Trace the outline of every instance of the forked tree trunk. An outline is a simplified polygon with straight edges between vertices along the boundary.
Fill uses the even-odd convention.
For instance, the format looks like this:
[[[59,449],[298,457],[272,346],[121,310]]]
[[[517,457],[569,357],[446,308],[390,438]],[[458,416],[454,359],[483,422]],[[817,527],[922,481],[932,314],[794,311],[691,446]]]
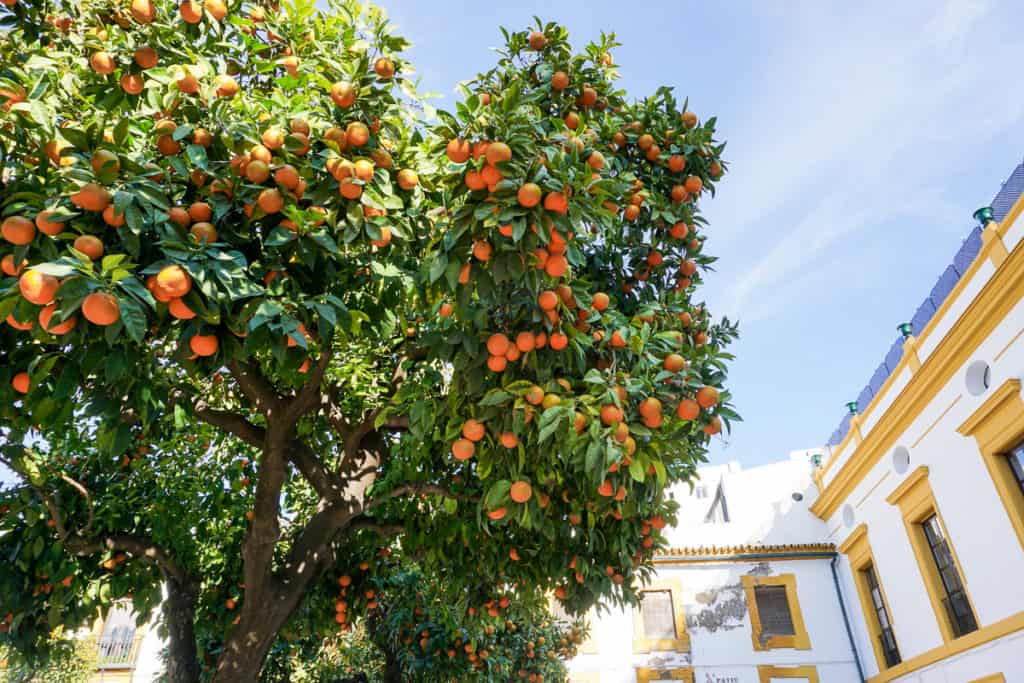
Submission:
[[[168,595],[162,606],[164,622],[168,632],[168,653],[166,661],[166,670],[167,680],[171,683],[198,683],[200,679],[200,667],[197,654],[197,646],[194,628],[195,610],[197,597],[194,586],[184,585],[177,580],[165,574],[165,580]]]

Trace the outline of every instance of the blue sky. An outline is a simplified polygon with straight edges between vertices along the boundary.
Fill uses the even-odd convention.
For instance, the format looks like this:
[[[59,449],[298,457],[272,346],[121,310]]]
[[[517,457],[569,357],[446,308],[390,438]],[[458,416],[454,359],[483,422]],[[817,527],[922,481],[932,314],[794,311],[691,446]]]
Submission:
[[[1020,65],[1024,63],[1024,2],[987,0],[824,2],[693,2],[688,0],[624,3],[605,0],[492,2],[379,0],[414,47],[409,51],[426,88],[443,94],[439,106],[452,106],[454,85],[494,62],[489,49],[500,41],[497,25],[521,29],[535,16],[567,25],[577,45],[610,29],[624,45],[615,52],[626,90],[643,95],[664,82],[688,97],[698,114],[716,114],[732,167],[716,198],[703,206],[711,222],[709,251],[722,258],[705,291],[714,312],[740,318],[742,335],[730,383],[744,421],[726,443],[715,444],[712,460],[738,459],[748,466],[785,457],[789,450],[821,446],[886,353],[899,323],[910,318],[972,227],[971,212],[991,199],[1024,154],[1024,90],[1020,86]]]

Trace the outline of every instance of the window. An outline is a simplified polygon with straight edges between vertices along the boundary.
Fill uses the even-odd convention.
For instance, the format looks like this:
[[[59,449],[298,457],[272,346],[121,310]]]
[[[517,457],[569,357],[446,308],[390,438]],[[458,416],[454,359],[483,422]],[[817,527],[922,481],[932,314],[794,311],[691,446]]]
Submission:
[[[958,429],[958,433],[976,440],[982,459],[1020,543],[1024,548],[1024,442],[1024,398],[1021,393],[1021,379],[1013,379],[1005,382],[998,388],[991,392],[988,398]]]
[[[943,603],[952,626],[955,638],[974,631],[978,628],[959,573],[937,516],[933,514],[921,523],[933,559],[945,592]]]
[[[796,634],[790,610],[785,586],[776,586],[756,586],[754,590],[757,609],[760,616],[762,634],[769,637],[774,636],[791,636]]]
[[[706,499],[708,496],[708,490],[706,486],[701,485],[695,488],[695,495],[697,499]]]
[[[646,591],[642,593],[640,607],[644,637],[648,639],[676,639],[676,634],[672,604],[672,595],[670,590],[661,590],[659,591]]]
[[[895,629],[879,576],[879,572],[872,553],[865,524],[860,524],[840,546],[840,550],[849,560],[858,594],[878,666],[880,672],[902,662],[895,636]]]
[[[689,652],[689,637],[687,633],[682,594],[682,585],[678,578],[659,579],[644,587],[639,596],[639,604],[633,612],[633,652],[638,654],[660,651]]]
[[[812,665],[806,666],[782,666],[758,665],[758,680],[762,683],[772,683],[772,681],[779,679],[798,679],[807,683],[819,683],[819,677],[816,667]]]
[[[929,600],[932,605],[943,640],[948,642],[974,631],[978,628],[963,574],[928,481],[928,466],[921,466],[912,472],[886,499],[889,503],[900,507],[909,538]]]
[[[750,614],[753,646],[755,650],[764,650],[780,648],[810,649],[810,641],[803,619],[797,594],[795,574],[788,574],[776,576],[761,576],[747,575],[742,578]]]
[[[110,608],[107,617],[104,621],[102,633],[97,642],[97,664],[100,669],[123,668],[134,668],[136,633],[135,615],[128,603],[118,603]]]
[[[867,586],[872,608],[877,622],[879,645],[882,652],[886,666],[891,667],[901,662],[901,658],[895,638],[887,607],[883,597],[875,569],[873,565],[869,563],[861,572]]]
[[[1024,442],[1009,453],[1006,457],[1011,473],[1022,495],[1024,495]]]

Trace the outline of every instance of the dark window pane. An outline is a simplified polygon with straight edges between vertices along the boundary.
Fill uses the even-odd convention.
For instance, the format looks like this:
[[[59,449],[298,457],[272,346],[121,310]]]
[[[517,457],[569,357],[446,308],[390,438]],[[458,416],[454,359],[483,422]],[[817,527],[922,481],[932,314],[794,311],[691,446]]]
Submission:
[[[660,640],[664,639],[673,640],[677,638],[675,627],[675,620],[672,605],[672,596],[671,591],[644,591],[641,595],[641,613],[645,638]]]
[[[956,637],[975,631],[978,627],[964,589],[961,577],[954,561],[946,538],[936,515],[932,515],[921,524],[946,595],[943,602],[953,632]]]
[[[769,636],[776,635],[796,635],[785,586],[755,586],[755,597],[763,635]]]
[[[887,667],[894,666],[902,661],[891,625],[878,580],[873,565],[869,565],[862,570],[870,591],[875,612],[880,631],[879,638],[883,654]]]
[[[1015,479],[1023,495],[1024,493],[1024,445],[1023,443],[1006,456]]]

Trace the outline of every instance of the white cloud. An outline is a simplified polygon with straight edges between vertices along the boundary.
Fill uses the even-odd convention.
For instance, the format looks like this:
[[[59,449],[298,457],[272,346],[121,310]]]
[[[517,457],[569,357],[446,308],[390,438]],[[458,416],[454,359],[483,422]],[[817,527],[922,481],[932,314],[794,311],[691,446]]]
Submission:
[[[781,21],[778,27],[790,33],[771,37],[790,46],[769,61],[751,97],[751,120],[740,130],[727,130],[732,168],[717,199],[706,206],[722,257],[738,275],[716,298],[721,312],[750,321],[765,317],[780,307],[776,298],[793,294],[784,284],[806,270],[829,268],[844,240],[876,228],[881,218],[898,213],[929,222],[954,221],[940,229],[962,228],[968,218],[948,211],[962,209],[964,198],[947,196],[957,169],[971,163],[977,148],[1024,119],[1024,93],[1017,87],[1017,65],[1024,63],[1024,45],[1018,40],[999,40],[996,29],[1004,22],[988,3],[977,0],[947,0],[943,5],[868,3],[849,16],[813,4]],[[993,178],[1005,176],[1009,168],[992,170]]]

